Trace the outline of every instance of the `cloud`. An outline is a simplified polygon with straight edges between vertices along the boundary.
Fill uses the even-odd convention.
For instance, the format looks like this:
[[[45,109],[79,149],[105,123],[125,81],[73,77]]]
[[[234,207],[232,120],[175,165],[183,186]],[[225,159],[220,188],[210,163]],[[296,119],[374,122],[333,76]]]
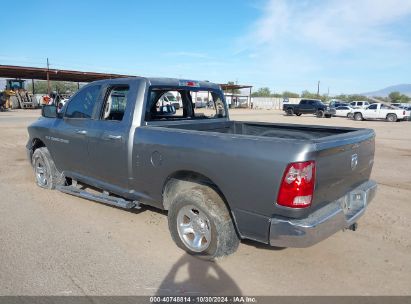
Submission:
[[[238,36],[234,44],[234,57],[247,67],[247,82],[266,82],[273,87],[311,89],[310,85],[320,80],[325,87],[329,86],[338,92],[347,91],[363,90],[369,87],[378,87],[378,83],[386,84],[406,81],[411,64],[411,0],[328,0],[268,0],[259,9],[262,13],[243,33]]]
[[[263,14],[251,27],[248,33],[240,39],[241,45],[253,43],[255,47],[263,45],[273,45],[280,46],[285,43],[296,42],[302,42],[309,43],[326,50],[341,51],[362,45],[393,46],[409,46],[409,42],[401,37],[397,37],[390,32],[389,26],[411,15],[411,0],[358,0],[304,1],[270,0],[263,8]],[[246,50],[243,46],[240,50]]]

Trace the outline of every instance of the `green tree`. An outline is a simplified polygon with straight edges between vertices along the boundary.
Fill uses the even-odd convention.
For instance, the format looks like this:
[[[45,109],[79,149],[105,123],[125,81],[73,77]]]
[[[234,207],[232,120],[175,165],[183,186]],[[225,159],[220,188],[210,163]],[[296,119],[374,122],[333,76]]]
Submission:
[[[400,93],[400,92],[394,91],[396,92],[391,92],[388,96],[389,100],[394,103],[406,103],[410,101],[411,99],[411,98],[406,95]]]
[[[316,93],[312,93],[307,90],[305,90],[301,93],[301,97],[303,98],[318,99],[319,99],[319,97]]]
[[[271,96],[271,92],[269,88],[267,87],[262,87],[264,88],[259,88],[259,90],[256,90],[258,91],[252,93],[252,97],[269,97]]]
[[[339,100],[348,102],[349,100],[348,96],[344,94],[341,94],[334,97],[334,98]]]
[[[296,93],[288,91],[285,91],[282,93],[282,97],[289,98],[298,98],[300,97],[298,93]]]
[[[370,101],[370,100],[367,96],[356,94],[350,94],[352,95],[348,95],[348,100],[347,100],[348,102],[357,101]]]
[[[53,91],[57,92],[61,94],[72,93],[76,92],[78,90],[78,86],[77,83],[62,81],[50,81],[50,91],[53,92]],[[48,92],[48,88],[47,81],[34,81],[34,92],[37,94],[47,94]],[[27,83],[27,88],[31,93],[32,89],[32,88],[31,84]]]
[[[401,93],[396,91],[395,92],[391,92],[388,96],[392,103],[393,102],[400,102],[401,98]]]
[[[341,94],[334,97],[334,98],[339,100],[347,102],[358,101],[372,101],[371,99],[366,96],[357,94],[345,95],[347,94]]]

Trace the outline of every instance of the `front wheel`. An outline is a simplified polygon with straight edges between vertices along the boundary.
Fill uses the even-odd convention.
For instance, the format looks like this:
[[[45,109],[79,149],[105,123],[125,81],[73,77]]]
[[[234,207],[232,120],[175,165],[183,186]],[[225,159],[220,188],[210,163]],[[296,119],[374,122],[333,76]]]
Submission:
[[[322,110],[318,110],[316,114],[317,118],[323,118],[324,116],[324,111]]]
[[[179,194],[174,198],[170,206],[168,214],[168,222],[170,233],[176,245],[191,254],[209,260],[234,253],[239,245],[239,239],[229,212],[224,202],[218,194],[212,189],[205,186],[199,185]]]
[[[36,184],[40,187],[47,189],[54,189],[58,185],[64,185],[65,179],[64,175],[59,172],[56,168],[54,163],[48,150],[46,147],[42,147],[36,149],[33,154],[32,159],[32,164],[35,174]]]

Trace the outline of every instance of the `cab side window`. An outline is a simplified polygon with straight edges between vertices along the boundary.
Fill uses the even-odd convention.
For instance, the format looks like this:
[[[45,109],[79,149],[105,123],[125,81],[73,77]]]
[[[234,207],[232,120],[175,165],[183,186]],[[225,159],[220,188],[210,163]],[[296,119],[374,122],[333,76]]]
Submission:
[[[374,105],[370,105],[368,108],[368,109],[372,109],[373,110],[377,109],[377,105],[375,103]]]
[[[108,89],[105,97],[104,104],[102,111],[101,118],[102,120],[121,121],[123,120],[124,114],[126,109],[127,101],[129,90],[129,85],[116,85]]]
[[[76,94],[70,101],[65,112],[65,118],[72,118],[89,119],[91,118],[97,101],[100,93],[101,85],[94,85],[83,89]]]

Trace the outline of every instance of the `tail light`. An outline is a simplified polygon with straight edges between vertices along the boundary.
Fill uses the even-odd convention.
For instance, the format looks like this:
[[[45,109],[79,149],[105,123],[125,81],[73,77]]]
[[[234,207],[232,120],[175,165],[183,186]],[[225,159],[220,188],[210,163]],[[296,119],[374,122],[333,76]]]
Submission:
[[[305,162],[300,162],[290,163],[285,170],[278,195],[277,202],[280,205],[293,208],[305,208],[310,206],[312,202],[315,182],[315,161],[307,161]]]

